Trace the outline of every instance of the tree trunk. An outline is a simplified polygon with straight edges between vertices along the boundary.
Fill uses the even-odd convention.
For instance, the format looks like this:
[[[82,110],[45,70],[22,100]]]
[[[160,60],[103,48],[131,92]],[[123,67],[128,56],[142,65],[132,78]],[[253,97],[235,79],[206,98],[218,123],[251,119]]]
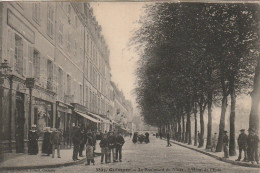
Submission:
[[[219,130],[218,141],[216,148],[216,152],[222,152],[223,144],[223,133],[225,129],[225,117],[227,106],[227,95],[224,95],[222,99],[221,114],[219,126]]]
[[[203,146],[204,144],[204,119],[203,115],[204,117],[204,112],[203,105],[200,105],[200,137],[199,135],[200,141],[198,148],[199,146],[199,148]]]
[[[187,114],[186,125],[186,129],[185,138],[185,142],[183,143],[188,143],[188,139],[189,135],[188,132],[189,134],[189,117]]]
[[[210,93],[212,92],[208,93],[208,123],[207,128],[208,126],[207,131],[207,140],[206,149],[210,149],[211,147],[211,142],[212,136],[211,138],[212,130],[212,93]]]
[[[195,103],[194,117],[195,121],[194,137],[194,146],[197,146],[197,107]]]
[[[188,145],[191,145],[192,144],[191,135],[191,124],[190,115],[190,111],[187,116],[188,116],[188,120],[187,118],[188,124]]]
[[[232,88],[231,93],[231,105],[230,122],[230,133],[229,150],[229,155],[231,156],[235,156],[236,154],[235,134],[235,113],[236,99],[235,92],[234,88]]]
[[[260,98],[260,57],[258,57],[258,61],[257,66],[255,70],[254,85],[253,90],[251,94],[251,109],[249,119],[249,127],[255,131],[257,135],[259,132],[259,117],[258,110]]]
[[[184,115],[182,112],[182,142],[185,142],[185,124]]]
[[[182,130],[181,125],[181,117],[179,117],[178,120],[178,134],[177,139],[180,143],[181,141],[181,128]],[[180,116],[180,115],[179,114],[179,116]]]

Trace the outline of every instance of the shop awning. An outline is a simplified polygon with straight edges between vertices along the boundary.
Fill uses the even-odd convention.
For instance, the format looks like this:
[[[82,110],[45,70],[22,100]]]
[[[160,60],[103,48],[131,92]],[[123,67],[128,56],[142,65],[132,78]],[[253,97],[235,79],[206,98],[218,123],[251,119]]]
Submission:
[[[85,114],[81,113],[77,111],[75,111],[76,113],[89,120],[96,123],[100,123],[100,121]]]
[[[95,114],[90,112],[88,112],[89,114],[103,121],[103,122],[110,123],[110,121],[101,117],[101,116]]]

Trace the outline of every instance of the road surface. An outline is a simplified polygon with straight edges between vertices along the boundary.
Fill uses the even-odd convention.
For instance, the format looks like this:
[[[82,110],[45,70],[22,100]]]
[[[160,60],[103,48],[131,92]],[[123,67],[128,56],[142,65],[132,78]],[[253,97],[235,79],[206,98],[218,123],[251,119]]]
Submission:
[[[222,172],[226,173],[233,172],[235,173],[244,172],[248,173],[251,172],[259,173],[260,172],[259,168],[250,168],[234,165],[227,163],[219,161],[213,158],[200,153],[177,145],[173,145],[170,147],[166,147],[166,141],[158,139],[152,136],[149,144],[133,144],[129,138],[130,137],[126,137],[126,142],[123,148],[123,161],[118,163],[100,164],[100,156],[95,158],[96,165],[85,166],[85,164],[71,166],[67,167],[42,169],[40,170],[30,170],[30,172],[78,172],[94,173],[105,172],[170,172]]]

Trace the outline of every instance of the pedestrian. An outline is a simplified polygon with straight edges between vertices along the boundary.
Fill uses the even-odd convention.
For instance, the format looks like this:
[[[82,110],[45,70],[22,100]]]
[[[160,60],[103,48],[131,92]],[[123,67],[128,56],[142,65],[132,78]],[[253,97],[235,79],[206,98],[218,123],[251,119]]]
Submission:
[[[122,162],[122,146],[124,145],[125,141],[123,137],[120,132],[119,132],[116,138],[116,161],[117,163],[119,157],[119,162]]]
[[[95,151],[96,147],[96,133],[93,129],[92,133],[93,145],[93,153]]]
[[[146,139],[145,137],[145,142],[147,143],[151,142],[149,140],[149,133],[147,132],[145,133]]]
[[[46,127],[45,129],[46,131],[44,132],[44,136],[42,146],[42,154],[47,154],[48,157],[52,152],[52,146],[50,141],[51,133],[50,127]]]
[[[167,146],[172,146],[170,142],[170,133],[168,131],[167,136]]]
[[[95,165],[94,156],[93,143],[93,139],[91,131],[90,130],[87,134],[86,141],[86,153],[87,163],[84,165],[90,165],[90,163],[94,163],[92,164]]]
[[[72,126],[73,127],[72,130],[72,134],[73,150],[73,160],[75,161],[80,159],[78,159],[79,147],[81,139],[80,128],[73,123]]]
[[[132,140],[134,144],[137,142],[137,135],[138,137],[137,132],[135,132],[133,136],[133,139]]]
[[[52,145],[52,158],[54,158],[55,154],[55,150],[57,147],[57,154],[58,158],[62,158],[60,156],[60,147],[62,140],[62,135],[60,131],[58,129],[54,128],[51,130],[53,131],[50,138],[50,142]]]
[[[228,139],[227,131],[224,131],[223,141],[224,153],[224,158],[229,158],[229,152],[228,148],[229,144],[229,137]]]
[[[243,150],[244,152],[244,157],[243,161],[247,161],[247,135],[245,133],[245,129],[241,129],[240,132],[241,132],[239,136],[237,142],[238,140],[239,152],[239,156],[237,160],[235,161],[240,161],[241,157],[241,154]]]
[[[247,138],[247,143],[248,149],[247,151],[248,159],[253,165],[254,163],[255,160],[258,165],[259,163],[259,157],[258,148],[259,138],[256,133],[254,129],[250,128],[249,129],[249,134]]]
[[[39,137],[38,133],[36,129],[36,125],[32,125],[32,127],[28,134],[28,153],[31,155],[37,155],[38,153],[38,141]]]
[[[109,153],[108,156],[108,161],[110,164],[111,160],[111,152],[112,154],[112,159],[114,163],[116,160],[116,156],[115,158],[116,152],[116,136],[114,132],[112,130],[109,134],[108,139],[108,146],[109,144],[108,153]]]
[[[199,147],[201,142],[200,132],[198,130],[198,141]]]
[[[159,133],[160,139],[162,139],[162,132]]]
[[[215,152],[216,148],[217,138],[217,133],[214,133],[214,135],[212,139],[212,143],[211,152]]]
[[[85,134],[86,136],[84,126],[81,126],[80,129],[80,137],[81,135],[80,139],[81,137],[80,141],[79,152],[79,157],[83,157],[83,152],[86,141],[85,140]]]
[[[101,139],[100,144],[99,144],[101,148],[101,164],[103,164],[104,156],[105,158],[105,163],[108,163],[108,157],[107,153],[108,147],[108,138],[106,133],[104,134],[103,135]]]

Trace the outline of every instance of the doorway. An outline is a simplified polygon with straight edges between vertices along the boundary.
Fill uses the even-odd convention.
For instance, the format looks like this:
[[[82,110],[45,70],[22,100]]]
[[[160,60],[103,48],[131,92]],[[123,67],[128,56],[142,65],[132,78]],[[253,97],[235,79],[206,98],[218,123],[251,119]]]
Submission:
[[[16,117],[16,137],[15,135],[16,143],[16,153],[24,153],[24,125],[25,121],[24,108],[24,94],[17,92],[16,97],[16,108],[15,113]]]

